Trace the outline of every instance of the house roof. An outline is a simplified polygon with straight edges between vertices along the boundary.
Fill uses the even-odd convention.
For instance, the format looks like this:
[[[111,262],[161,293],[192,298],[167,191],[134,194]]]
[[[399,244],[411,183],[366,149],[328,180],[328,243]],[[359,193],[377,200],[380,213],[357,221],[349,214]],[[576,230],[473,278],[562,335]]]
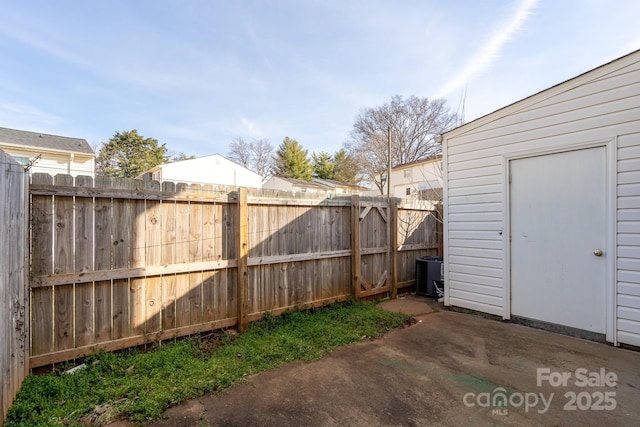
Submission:
[[[0,144],[4,143],[18,146],[34,148],[55,150],[68,152],[95,155],[94,151],[85,139],[60,136],[27,131],[18,130],[0,127]]]
[[[360,190],[366,189],[368,188],[364,187],[339,181],[330,179],[323,179],[317,178],[312,181],[327,185],[333,188],[338,187],[355,189]]]
[[[407,167],[415,166],[420,164],[424,164],[442,160],[442,154],[437,154],[437,155],[430,157],[426,159],[417,160],[403,164],[392,167],[392,170],[401,169]]]
[[[484,123],[507,115],[513,110],[522,104],[545,96],[545,94],[554,93],[561,88],[572,83],[578,84],[583,79],[587,76],[593,73],[597,73],[607,68],[616,63],[623,62],[627,59],[640,54],[640,48],[620,57],[566,80],[519,100],[505,106],[487,114],[450,130],[442,134],[448,137],[459,134],[468,130],[474,129],[480,126]]]
[[[273,177],[275,178],[283,180],[300,187],[315,188],[325,189],[331,188],[330,186],[320,183],[314,181],[310,181],[292,178],[280,177]]]

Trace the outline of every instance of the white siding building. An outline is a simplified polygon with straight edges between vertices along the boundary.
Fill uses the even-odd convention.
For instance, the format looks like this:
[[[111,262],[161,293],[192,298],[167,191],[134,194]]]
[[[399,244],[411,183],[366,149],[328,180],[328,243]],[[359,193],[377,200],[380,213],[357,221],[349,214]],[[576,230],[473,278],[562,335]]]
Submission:
[[[160,181],[158,182],[166,181],[217,185],[224,186],[257,188],[261,188],[262,184],[262,177],[258,174],[234,162],[219,154],[212,155],[160,165],[153,168],[142,174],[142,178]]]
[[[503,318],[551,328],[561,325],[563,331],[615,343],[640,346],[640,50],[630,54],[508,106],[444,134],[442,139],[444,156],[445,304],[493,314]]]
[[[410,199],[433,200],[441,200],[443,182],[442,175],[442,156],[437,157],[425,160],[420,160],[393,167],[391,171],[391,197]],[[365,195],[376,196],[382,195],[378,188],[365,192]],[[387,194],[386,178],[383,182],[383,196]],[[380,183],[380,175],[376,175],[375,180]]]
[[[79,175],[94,176],[95,170],[95,153],[85,139],[68,137],[4,128],[0,128],[0,148],[15,159],[19,163],[24,166],[32,165],[28,173],[47,173],[51,175],[64,174],[75,176]]]
[[[442,157],[437,158],[412,162],[392,168],[391,173],[391,197],[418,199],[440,199],[442,188]]]

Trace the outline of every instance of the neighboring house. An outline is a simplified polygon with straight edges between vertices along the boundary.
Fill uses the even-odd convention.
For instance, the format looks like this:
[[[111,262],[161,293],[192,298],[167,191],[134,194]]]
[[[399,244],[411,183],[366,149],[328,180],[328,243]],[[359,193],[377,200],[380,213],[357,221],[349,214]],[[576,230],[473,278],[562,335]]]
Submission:
[[[263,184],[264,189],[278,190],[296,193],[315,193],[324,194],[330,196],[334,196],[356,194],[360,194],[365,188],[355,185],[348,184],[337,181],[325,179],[316,179],[309,181],[291,178],[277,177],[273,177]]]
[[[194,183],[238,187],[261,188],[263,179],[260,175],[234,162],[219,154],[212,155],[165,164],[157,166],[142,174],[141,177],[149,180]]]
[[[284,191],[296,193],[315,193],[326,194],[330,190],[329,186],[317,182],[291,178],[277,177],[273,176],[261,186],[265,189]]]
[[[0,127],[0,148],[25,167],[31,164],[30,173],[67,174],[74,176],[81,175],[94,176],[95,170],[95,153],[85,139],[66,137]]]
[[[640,346],[640,54],[639,50],[461,126],[442,135],[445,186],[444,191],[444,246],[445,304],[497,315],[503,318],[549,328],[559,328],[566,332],[613,343]]]
[[[338,196],[341,195],[345,195],[360,194],[368,190],[368,188],[360,186],[329,179],[324,179],[316,178],[312,180],[317,183],[325,185],[331,189],[327,193]]]
[[[391,197],[426,200],[442,200],[442,156],[440,156],[424,160],[420,160],[393,167],[391,171]],[[386,173],[382,175],[384,184],[383,187],[385,197],[387,194]],[[366,193],[368,195],[378,196],[382,194],[376,189]],[[379,175],[375,177],[377,181],[381,180]]]

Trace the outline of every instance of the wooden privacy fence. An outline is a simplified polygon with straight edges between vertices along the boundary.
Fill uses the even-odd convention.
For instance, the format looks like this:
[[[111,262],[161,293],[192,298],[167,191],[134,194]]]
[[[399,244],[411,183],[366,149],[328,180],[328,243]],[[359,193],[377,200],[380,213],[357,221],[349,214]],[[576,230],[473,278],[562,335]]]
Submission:
[[[354,297],[359,298],[395,293],[397,286],[411,286],[415,278],[415,258],[439,252],[437,213],[429,202],[399,203],[395,200],[352,197],[328,199],[317,196],[242,189],[235,191],[207,186],[114,179],[33,174],[30,190],[32,211],[31,298],[31,368],[81,357],[100,349],[110,351],[228,326],[244,330],[248,322],[259,318],[266,312],[277,314],[292,308],[317,306]]]
[[[28,176],[20,165],[0,149],[0,243],[2,247],[2,256],[0,256],[0,340],[0,408],[0,426],[5,418],[8,410],[25,377],[29,373],[28,358],[28,295],[27,291],[28,277],[28,224],[27,220],[28,204]]]

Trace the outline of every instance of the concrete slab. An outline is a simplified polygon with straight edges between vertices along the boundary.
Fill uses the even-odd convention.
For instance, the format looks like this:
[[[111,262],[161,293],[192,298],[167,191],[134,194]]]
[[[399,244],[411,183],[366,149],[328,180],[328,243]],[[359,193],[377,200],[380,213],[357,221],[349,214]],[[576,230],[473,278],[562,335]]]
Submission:
[[[297,363],[252,377],[246,382],[219,395],[212,395],[169,409],[155,426],[252,426],[309,425],[318,426],[369,425],[452,426],[469,425],[480,426],[595,425],[637,426],[640,421],[640,353],[517,325],[460,313],[440,311],[417,316],[418,323],[390,333],[378,340],[344,347],[314,363]],[[412,297],[405,301],[417,311],[428,311]],[[423,300],[430,307],[432,301]]]
[[[385,310],[399,312],[413,316],[418,316],[434,312],[434,307],[438,307],[439,303],[434,299],[429,299],[425,297],[416,296],[415,294],[408,294],[397,297],[397,299],[389,300],[379,303],[379,307]]]

